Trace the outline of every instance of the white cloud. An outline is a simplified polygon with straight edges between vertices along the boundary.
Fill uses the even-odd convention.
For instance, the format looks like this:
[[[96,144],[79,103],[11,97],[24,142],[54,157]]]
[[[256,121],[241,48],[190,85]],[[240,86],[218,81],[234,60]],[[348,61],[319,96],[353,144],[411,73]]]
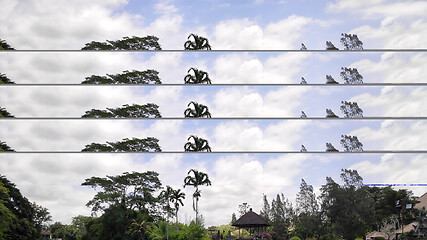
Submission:
[[[292,15],[280,21],[270,23],[266,26],[264,28],[254,21],[247,19],[236,19],[221,21],[216,25],[214,33],[214,40],[212,45],[216,49],[224,50],[227,49],[277,49],[296,49],[296,41],[301,37],[302,31],[301,32],[302,27],[311,22],[310,18]]]

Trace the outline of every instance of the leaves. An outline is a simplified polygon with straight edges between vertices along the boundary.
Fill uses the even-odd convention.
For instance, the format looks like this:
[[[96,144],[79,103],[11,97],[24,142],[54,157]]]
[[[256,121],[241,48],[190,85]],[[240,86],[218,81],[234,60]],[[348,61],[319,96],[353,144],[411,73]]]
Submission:
[[[343,113],[345,118],[362,118],[363,116],[363,111],[358,105],[356,102],[352,102],[342,101],[341,104],[340,109]]]
[[[190,34],[187,39],[188,39],[184,44],[184,49],[187,50],[211,50],[211,47],[207,38],[194,34]],[[189,40],[192,38],[193,38],[193,40]]]
[[[16,50],[10,46],[5,40],[0,39],[0,50]]]
[[[345,84],[363,84],[363,77],[358,71],[356,68],[350,68],[344,67],[346,68],[341,68],[341,72],[340,75],[344,81]]]
[[[8,112],[5,108],[0,107],[0,118],[14,118],[14,116]]]
[[[143,71],[131,70],[133,71],[125,71],[121,74],[107,74],[107,77],[103,76],[92,75],[91,77],[86,77],[82,84],[161,84],[161,80],[158,76],[159,72],[155,70],[150,69]]]
[[[342,145],[346,152],[362,152],[363,150],[363,145],[358,139],[356,136],[352,136],[342,135],[342,139],[340,141],[341,145]]]
[[[149,104],[141,105],[136,104],[130,105],[124,105],[120,108],[107,108],[107,110],[103,110],[93,109],[85,113],[81,118],[160,118],[162,117],[158,109],[159,106],[153,103],[147,103]]]
[[[86,145],[82,152],[160,152],[162,151],[158,143],[158,139],[152,137],[148,137],[143,139],[135,138],[130,139],[126,138],[122,141],[114,142],[107,142],[107,144],[93,143]]]
[[[107,40],[107,42],[99,42],[93,41],[90,43],[86,43],[82,50],[162,50],[160,45],[158,42],[159,38],[154,36],[138,37],[134,36],[130,38],[128,37],[123,37],[123,39],[115,41]]]
[[[199,70],[196,68],[191,68],[186,72],[189,73],[185,76],[184,81],[185,84],[201,84],[205,83],[207,84],[211,84],[211,81],[207,72],[200,70]],[[190,74],[190,72],[193,72],[193,74]]]
[[[15,150],[11,148],[4,142],[0,141],[0,152],[15,152]]]
[[[327,41],[326,42],[326,50],[339,50],[339,49],[335,47],[332,43],[333,42]]]
[[[187,106],[189,107],[184,112],[185,119],[186,118],[201,118],[205,117],[207,118],[211,118],[211,115],[207,106],[203,105],[193,101],[191,101]],[[193,108],[190,108],[190,104],[191,106],[192,104]]]
[[[362,40],[361,42],[356,34],[352,34],[342,33],[341,36],[342,36],[340,40],[344,47],[344,50],[363,50],[363,45]]]
[[[207,152],[211,152],[211,149],[209,145],[208,141],[202,138],[197,137],[197,136],[192,135],[187,139],[188,141],[184,146],[184,150],[187,152],[201,152],[205,151]],[[193,144],[190,140],[191,138],[194,142]]]
[[[12,81],[4,74],[0,73],[0,84],[14,84],[16,83]]]

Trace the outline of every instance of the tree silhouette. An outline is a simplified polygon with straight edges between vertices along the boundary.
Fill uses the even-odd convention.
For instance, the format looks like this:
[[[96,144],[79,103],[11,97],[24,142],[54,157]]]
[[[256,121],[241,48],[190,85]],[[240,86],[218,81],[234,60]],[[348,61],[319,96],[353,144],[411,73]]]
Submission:
[[[304,111],[301,111],[301,115],[300,118],[307,118],[307,117]]]
[[[211,149],[209,145],[208,141],[202,138],[197,137],[197,136],[192,135],[187,139],[188,141],[184,146],[184,150],[187,152],[201,152],[205,151],[207,152],[211,152]],[[193,139],[194,143],[191,142],[190,139]]]
[[[107,40],[107,42],[99,42],[93,41],[89,43],[86,43],[82,50],[162,50],[160,45],[158,42],[159,38],[154,36],[138,37],[134,36],[130,38],[128,37],[123,37],[123,39],[115,41]]]
[[[4,142],[0,141],[0,152],[15,152],[15,150],[11,148]]]
[[[0,73],[0,84],[14,84],[16,83],[12,81],[4,74]]]
[[[340,40],[344,47],[344,50],[363,50],[363,45],[362,40],[361,42],[356,34],[347,34],[342,33],[341,36],[342,36]]]
[[[334,80],[334,78],[330,75],[326,75],[326,81],[327,79],[326,84],[340,84],[338,82]]]
[[[14,116],[8,112],[5,108],[0,107],[0,118],[14,118]]]
[[[363,116],[363,111],[358,105],[356,102],[352,102],[342,101],[342,106],[341,104],[340,108],[343,113],[345,118],[362,118]]]
[[[211,50],[211,47],[207,38],[199,36],[195,34],[190,34],[187,39],[188,39],[184,44],[184,49],[187,50]],[[193,40],[189,40],[192,38],[193,38]]]
[[[159,73],[158,71],[150,69],[143,71],[131,70],[133,71],[125,71],[121,74],[107,74],[107,76],[103,76],[93,75],[90,77],[86,77],[82,84],[161,84],[161,81],[158,75]]]
[[[161,148],[158,144],[158,139],[152,137],[148,137],[143,139],[135,138],[130,139],[126,138],[122,141],[114,142],[107,142],[107,144],[93,143],[86,145],[82,152],[161,152]]]
[[[340,118],[336,115],[335,115],[331,109],[326,109],[326,115],[327,113],[326,118]]]
[[[345,84],[363,84],[363,77],[358,71],[356,68],[350,68],[344,67],[346,68],[341,68],[341,72],[340,75],[344,81]]]
[[[211,181],[209,179],[208,174],[204,173],[205,172],[200,172],[194,169],[192,169],[188,171],[187,175],[188,175],[184,180],[184,189],[186,185],[187,186],[192,186],[195,188],[195,192],[193,194],[193,210],[195,211],[196,215],[196,226],[198,223],[198,203],[199,199],[201,196],[201,190],[199,190],[199,186],[206,185],[206,186],[210,186],[211,185]],[[193,176],[191,176],[191,173],[193,173]]]
[[[300,152],[307,152],[307,150],[304,145],[301,145],[301,149]]]
[[[178,213],[180,205],[183,206],[184,206],[183,201],[181,200],[185,199],[185,193],[180,191],[182,190],[180,189],[176,189],[178,190],[173,190],[171,196],[171,202],[174,203],[175,210],[176,222],[177,234],[178,232]]]
[[[144,105],[140,105],[134,104],[130,106],[127,104],[120,108],[107,108],[107,110],[103,110],[93,109],[85,113],[81,118],[160,118],[162,117],[158,109],[158,105],[151,103],[149,103]]]
[[[326,152],[340,152],[330,143],[326,143]]]
[[[0,39],[0,50],[16,50],[10,46],[5,40]]]
[[[340,142],[343,147],[345,152],[362,152],[363,150],[363,145],[358,139],[356,136],[352,136],[342,135],[342,140],[341,138]]]
[[[339,50],[339,49],[335,47],[332,43],[333,42],[327,41],[326,42],[326,50]]]
[[[193,101],[192,101],[187,105],[188,107],[184,112],[185,119],[186,118],[201,118],[205,117],[207,118],[211,118],[211,115],[207,106],[203,105]],[[194,106],[192,107],[194,108],[190,108],[190,105]]]
[[[301,77],[301,81],[300,84],[307,84],[307,83],[304,77]]]
[[[301,46],[300,50],[307,50],[306,45],[305,47],[304,43],[301,43]]]
[[[211,81],[207,72],[194,68],[190,68],[187,72],[188,74],[185,76],[184,81],[185,84],[201,84],[205,83],[207,84],[211,84]],[[192,70],[193,74],[189,74]]]

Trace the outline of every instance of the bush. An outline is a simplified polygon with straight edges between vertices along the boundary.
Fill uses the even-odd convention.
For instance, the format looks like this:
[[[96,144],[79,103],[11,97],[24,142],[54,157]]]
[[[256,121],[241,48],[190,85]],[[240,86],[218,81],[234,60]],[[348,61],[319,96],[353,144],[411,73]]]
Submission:
[[[291,240],[301,240],[299,237],[295,236],[290,239]]]

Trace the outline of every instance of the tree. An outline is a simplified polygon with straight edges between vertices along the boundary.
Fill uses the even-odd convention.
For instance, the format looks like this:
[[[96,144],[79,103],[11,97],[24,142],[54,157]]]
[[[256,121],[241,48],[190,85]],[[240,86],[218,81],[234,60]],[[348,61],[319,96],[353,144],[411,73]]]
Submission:
[[[0,73],[0,84],[14,84],[16,83],[12,81],[4,74]]]
[[[184,146],[184,150],[187,152],[201,152],[205,151],[207,152],[211,152],[211,149],[209,145],[208,141],[202,138],[197,137],[197,136],[192,135],[187,139],[188,141]],[[194,143],[191,142],[190,139],[193,139]]]
[[[273,234],[274,239],[285,239],[288,235],[288,229],[291,225],[292,220],[294,216],[292,205],[284,196],[282,192],[282,194],[277,194],[276,198],[272,200],[271,207],[271,222]]]
[[[367,187],[363,185],[363,178],[358,174],[356,170],[346,170],[342,170],[341,178],[345,185],[341,186],[336,183],[329,177],[327,177],[327,183],[321,187],[322,211],[333,232],[338,236],[342,236],[342,238],[350,240],[358,237],[365,236],[370,227],[373,222],[374,202],[372,196],[369,192]]]
[[[211,84],[211,81],[208,73],[202,70],[199,70],[196,68],[191,67],[187,72],[188,74],[185,76],[184,81],[185,84],[201,84],[205,83],[207,84]],[[190,73],[192,70],[193,74]]]
[[[326,42],[326,50],[339,50],[339,49],[335,47],[332,43],[333,42],[327,41]]]
[[[10,46],[5,40],[0,39],[0,50],[16,50]]]
[[[301,81],[300,84],[307,84],[307,83],[304,77],[301,77]]]
[[[184,50],[211,50],[211,47],[207,38],[194,34],[190,34],[187,39],[188,39],[184,44]],[[193,37],[193,41],[189,40]]]
[[[305,47],[304,43],[301,43],[301,46],[300,50],[307,50],[306,45]]]
[[[15,152],[15,150],[11,148],[4,142],[0,141],[0,152]]]
[[[147,103],[149,104],[142,105],[134,104],[130,106],[126,104],[122,107],[114,108],[107,108],[107,110],[103,110],[93,109],[85,113],[81,118],[160,118],[162,117],[158,109],[159,106],[153,103]]]
[[[158,42],[159,38],[154,36],[138,37],[134,36],[130,38],[128,37],[123,37],[123,39],[115,41],[107,40],[107,42],[99,42],[93,41],[89,43],[86,43],[82,50],[162,50],[160,45]]]
[[[326,152],[340,152],[330,143],[326,143]]]
[[[175,211],[176,221],[177,231],[178,233],[178,213],[180,205],[183,206],[184,206],[183,201],[181,200],[185,199],[185,193],[180,191],[182,190],[180,189],[176,189],[178,190],[173,190],[171,196],[171,202],[174,203]]]
[[[205,185],[210,187],[211,183],[208,174],[199,171],[194,169],[192,169],[188,171],[187,175],[188,175],[184,180],[184,188],[187,186],[192,186],[196,189],[195,190],[193,194],[193,210],[195,211],[196,215],[196,226],[198,223],[198,203],[199,199],[201,196],[201,190],[199,190],[199,186]],[[193,173],[193,176],[191,176],[191,173]]]
[[[335,114],[333,112],[331,109],[326,109],[326,115],[327,113],[326,118],[337,118],[339,117]]]
[[[345,152],[362,152],[363,150],[363,145],[358,139],[356,136],[353,136],[341,135],[342,139],[341,138],[340,142],[343,147]]]
[[[207,118],[211,118],[211,114],[210,113],[208,107],[202,104],[197,103],[197,102],[192,101],[187,105],[188,107],[184,112],[185,119],[186,118],[201,118],[205,117]],[[192,107],[194,108],[190,108],[190,105],[194,106]]]
[[[307,116],[304,111],[301,111],[301,115],[300,118],[307,118]]]
[[[326,84],[340,84],[338,82],[334,80],[334,78],[330,75],[326,75],[326,81],[327,79]]]
[[[14,118],[14,116],[8,112],[5,108],[0,107],[0,118]]]
[[[48,226],[48,222],[52,221],[52,217],[49,212],[47,208],[42,207],[44,206],[37,205],[34,201],[31,205],[34,210],[34,218],[35,226],[38,232],[40,232],[43,230],[47,230]]]
[[[269,203],[266,195],[264,193],[263,195],[263,204],[261,212],[260,210],[260,215],[268,221],[272,220],[271,219],[271,207]]]
[[[234,212],[232,213],[231,224],[233,224],[236,220],[237,222],[237,218],[235,213]]]
[[[319,207],[314,193],[313,186],[306,183],[304,179],[302,179],[300,187],[300,191],[298,192],[296,197],[297,211],[299,213],[304,213],[313,214],[318,212]]]
[[[247,203],[243,203],[239,205],[239,211],[238,209],[240,216],[240,217],[247,213],[250,208],[250,205]]]
[[[107,74],[107,77],[103,76],[93,75],[90,77],[86,77],[82,84],[161,84],[161,80],[158,76],[159,72],[155,70],[150,69],[143,71],[131,70],[133,71],[125,71],[121,74]]]
[[[170,186],[166,186],[166,189],[161,192],[159,197],[163,199],[165,199],[164,200],[166,204],[164,207],[166,214],[166,238],[169,239],[169,215],[172,209],[171,210],[170,203],[172,194],[174,190]]]
[[[319,212],[319,206],[312,186],[307,184],[303,178],[299,189],[301,190],[297,193],[296,202],[296,212],[297,214],[295,222],[295,226],[296,230],[300,236],[304,239],[314,237],[320,233],[321,220]]]
[[[126,138],[122,141],[114,142],[107,142],[107,144],[92,143],[88,145],[86,145],[82,152],[160,152],[162,151],[158,143],[158,139],[152,137],[148,137],[143,139],[135,138],[130,139]]]
[[[307,150],[304,145],[301,145],[301,149],[300,152],[307,152]]]
[[[341,69],[340,75],[344,81],[345,84],[363,84],[363,77],[358,71],[356,68],[348,68],[346,67]]]
[[[343,113],[345,118],[359,118],[363,117],[363,110],[358,106],[357,102],[352,102],[342,101],[341,104],[340,108]]]
[[[363,45],[362,40],[361,42],[356,34],[352,34],[342,33],[341,36],[342,36],[340,40],[344,47],[344,50],[363,50]]]

